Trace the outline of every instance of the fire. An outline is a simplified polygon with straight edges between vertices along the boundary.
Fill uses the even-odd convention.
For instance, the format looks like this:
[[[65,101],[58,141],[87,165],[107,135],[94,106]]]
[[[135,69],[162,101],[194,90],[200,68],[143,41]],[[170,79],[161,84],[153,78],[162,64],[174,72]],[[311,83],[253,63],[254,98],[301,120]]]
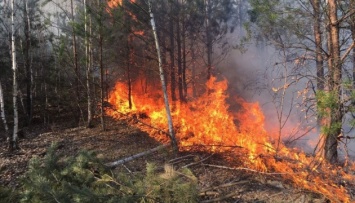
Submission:
[[[122,4],[122,0],[109,0],[108,3],[107,3],[110,8],[114,8],[118,6],[121,6]]]
[[[123,0],[108,0],[107,5],[108,5],[107,12],[110,13],[111,13],[111,9],[118,8],[116,7],[121,7],[125,8],[125,6],[123,4]],[[138,21],[136,16],[130,11],[126,9],[127,14],[135,21],[137,22]],[[136,33],[134,34],[140,35],[144,35],[141,32],[143,31],[139,31]],[[128,3],[136,3],[136,1],[134,0],[129,0]]]
[[[173,105],[172,112],[176,136],[179,141],[180,150],[191,150],[193,146],[204,146],[204,150],[217,153],[232,151],[243,163],[243,167],[258,171],[265,174],[282,176],[284,180],[289,180],[296,186],[322,194],[334,202],[350,202],[350,194],[343,186],[339,185],[340,181],[344,185],[353,183],[355,179],[353,174],[348,173],[343,169],[327,164],[319,157],[311,157],[301,152],[287,148],[280,143],[278,150],[264,127],[265,118],[258,103],[249,103],[238,97],[232,99],[238,104],[239,108],[236,112],[231,111],[226,101],[228,97],[226,93],[228,85],[226,80],[218,81],[212,77],[206,84],[208,91],[199,97],[185,103],[177,103]],[[153,87],[144,87],[146,79],[138,79],[133,83],[132,92],[132,107],[129,109],[127,86],[119,81],[109,95],[109,101],[116,110],[108,109],[107,114],[118,119],[123,114],[133,113],[145,114],[149,119],[152,126],[162,129],[167,129],[167,119],[162,96],[157,85]],[[167,141],[166,136],[156,133],[150,135],[161,141]],[[355,169],[354,164],[348,167]]]
[[[110,8],[114,8],[120,6],[122,6],[122,0],[108,0],[108,2],[107,3]],[[130,2],[135,3],[135,0],[130,0]]]

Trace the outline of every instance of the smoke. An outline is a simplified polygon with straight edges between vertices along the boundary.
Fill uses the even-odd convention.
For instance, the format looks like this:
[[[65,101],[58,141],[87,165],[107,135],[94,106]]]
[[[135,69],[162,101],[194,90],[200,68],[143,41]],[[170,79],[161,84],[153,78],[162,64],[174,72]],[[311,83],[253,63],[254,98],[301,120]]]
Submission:
[[[265,128],[269,133],[271,141],[277,142],[281,130],[281,139],[287,146],[299,149],[307,153],[312,154],[322,149],[321,135],[321,130],[317,125],[317,120],[314,96],[314,87],[315,81],[310,80],[310,78],[301,78],[298,76],[309,74],[315,75],[315,64],[310,60],[299,61],[301,53],[291,53],[283,55],[277,50],[271,46],[252,42],[247,48],[245,52],[235,49],[231,50],[226,59],[216,67],[221,76],[228,80],[229,87],[228,91],[231,96],[237,95],[245,99],[249,102],[258,102],[264,112],[265,118]],[[355,160],[355,139],[343,139],[339,144],[338,150],[340,159],[348,157]],[[355,136],[350,123],[353,118],[347,114],[343,126],[343,136],[350,138]],[[241,37],[235,36],[228,36],[230,42],[235,42]],[[230,103],[232,108],[236,104]]]
[[[319,131],[316,127],[316,119],[315,114],[311,110],[305,111],[306,106],[304,104],[306,99],[313,97],[311,92],[305,92],[305,89],[309,88],[307,79],[303,79],[293,78],[289,76],[295,68],[300,65],[293,62],[281,63],[287,56],[281,56],[279,52],[270,45],[251,43],[245,52],[235,49],[231,50],[228,56],[224,62],[218,66],[218,70],[222,76],[228,80],[229,86],[229,93],[233,98],[234,94],[245,99],[249,102],[257,102],[261,107],[265,116],[265,129],[269,132],[271,140],[276,143],[281,132],[281,138],[287,146],[299,148],[307,153],[313,153],[319,139]],[[236,38],[230,37],[230,41],[235,41]],[[230,102],[233,109],[233,104]]]

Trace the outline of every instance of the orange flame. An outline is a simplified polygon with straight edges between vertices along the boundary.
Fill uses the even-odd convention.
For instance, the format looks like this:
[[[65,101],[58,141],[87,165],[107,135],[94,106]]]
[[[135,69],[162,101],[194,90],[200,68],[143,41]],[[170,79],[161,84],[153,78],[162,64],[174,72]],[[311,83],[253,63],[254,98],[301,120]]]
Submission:
[[[108,8],[106,9],[108,13],[112,14],[111,11],[111,9],[118,8],[116,7],[123,6],[123,4],[122,0],[108,0],[108,3],[107,1]],[[136,16],[131,12],[127,10],[125,11],[129,14],[127,15],[130,16],[133,20],[137,22],[138,21]],[[143,36],[144,35],[144,31],[142,30],[134,30],[133,33],[135,35]],[[133,3],[137,2],[134,0],[129,0],[129,2]]]
[[[282,176],[285,180],[289,180],[296,186],[322,194],[330,200],[334,202],[350,202],[350,196],[348,191],[337,183],[341,182],[345,185],[355,181],[355,175],[346,172],[341,168],[337,168],[324,162],[321,157],[310,157],[303,153],[287,148],[280,143],[278,151],[271,141],[268,133],[264,128],[264,123],[265,119],[261,109],[258,103],[249,103],[241,98],[236,97],[234,100],[240,107],[238,111],[233,113],[226,102],[228,96],[226,92],[228,85],[226,80],[218,81],[212,77],[206,84],[208,92],[190,102],[175,104],[172,113],[176,135],[180,145],[180,150],[188,150],[193,145],[206,146],[205,150],[212,152],[225,152],[229,150],[237,148],[242,150],[233,150],[236,156],[242,160],[245,167],[265,173]],[[146,79],[139,79],[133,84],[132,91],[132,108],[129,110],[127,88],[125,84],[118,82],[110,94],[109,101],[117,111],[108,109],[107,114],[118,119],[121,113],[144,113],[149,117],[151,125],[162,129],[166,129],[167,123],[166,114],[162,97],[156,86],[152,88],[146,87],[142,84],[146,83]],[[150,134],[155,138],[161,141],[168,139],[162,135]],[[355,165],[353,163],[349,168],[355,169]]]
[[[107,3],[110,8],[115,8],[119,6],[122,6],[122,0],[108,0],[108,3]],[[135,3],[135,0],[130,0],[130,2]]]
[[[122,0],[108,0],[108,5],[110,8],[114,8],[118,6],[121,6],[122,4]]]

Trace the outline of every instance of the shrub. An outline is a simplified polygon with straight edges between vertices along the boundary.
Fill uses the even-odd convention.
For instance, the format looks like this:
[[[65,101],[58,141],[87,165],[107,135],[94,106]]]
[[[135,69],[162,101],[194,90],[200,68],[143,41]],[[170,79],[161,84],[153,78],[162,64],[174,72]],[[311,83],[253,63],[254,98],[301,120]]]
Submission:
[[[147,164],[147,171],[145,175],[137,176],[128,175],[123,173],[118,174],[114,174],[104,166],[100,160],[96,158],[95,153],[86,151],[81,151],[77,156],[68,158],[59,156],[56,152],[56,144],[48,149],[47,155],[43,159],[35,158],[31,159],[28,170],[23,179],[23,187],[22,191],[21,202],[44,202],[48,203],[53,202],[134,202],[197,202],[197,180],[193,174],[188,169],[176,170],[171,166],[165,165],[165,172],[159,173],[154,164]]]

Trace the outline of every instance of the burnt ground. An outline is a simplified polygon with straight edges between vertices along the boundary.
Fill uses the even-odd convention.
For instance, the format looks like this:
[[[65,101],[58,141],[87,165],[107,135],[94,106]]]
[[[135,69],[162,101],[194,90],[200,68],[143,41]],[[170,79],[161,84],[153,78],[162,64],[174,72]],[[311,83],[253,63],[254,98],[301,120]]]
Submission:
[[[180,152],[175,156],[170,147],[151,154],[131,161],[119,166],[114,169],[129,173],[144,173],[147,162],[152,162],[159,166],[163,166],[166,162],[172,164],[177,168],[187,166],[199,180],[199,184],[200,198],[201,202],[268,202],[272,203],[279,202],[283,202],[287,203],[292,202],[298,203],[321,202],[327,202],[322,196],[299,189],[293,187],[287,183],[283,182],[279,177],[256,173],[252,171],[244,170],[232,170],[224,168],[213,167],[216,166],[227,166],[231,163],[225,159],[226,155],[218,154],[212,154],[195,151],[196,152]],[[34,156],[42,156],[46,153],[46,149],[54,142],[59,143],[59,152],[68,155],[74,155],[81,149],[94,150],[104,162],[110,162],[142,152],[146,151],[162,144],[149,136],[149,135],[125,120],[107,120],[107,130],[103,132],[97,122],[96,127],[89,129],[82,127],[71,128],[66,126],[35,127],[31,129],[26,129],[24,138],[20,139],[20,150],[10,154],[6,149],[6,144],[4,140],[1,140],[0,147],[0,185],[6,186],[14,188],[19,187],[19,179],[26,170],[29,159]]]

